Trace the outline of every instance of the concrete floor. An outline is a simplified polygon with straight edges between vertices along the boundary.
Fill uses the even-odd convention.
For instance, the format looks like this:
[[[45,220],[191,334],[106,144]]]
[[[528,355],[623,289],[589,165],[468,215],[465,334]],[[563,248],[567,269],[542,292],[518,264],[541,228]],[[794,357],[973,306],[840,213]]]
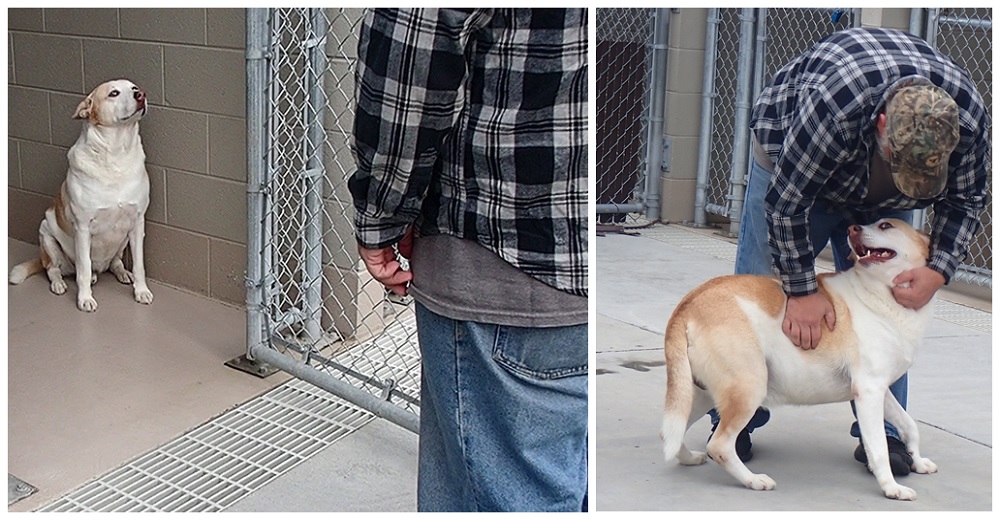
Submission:
[[[851,457],[856,441],[846,433],[852,418],[847,404],[773,409],[771,422],[755,434],[752,469],[766,472],[778,481],[778,489],[768,493],[747,491],[712,463],[691,469],[662,461],[658,432],[664,384],[661,334],[670,312],[682,295],[706,278],[731,272],[732,263],[710,252],[732,244],[675,226],[654,226],[631,236],[613,234],[597,238],[596,396],[593,511],[711,510],[990,510],[992,506],[992,334],[936,319],[911,374],[910,409],[920,426],[925,454],[940,466],[939,474],[906,476],[901,482],[918,490],[918,501],[903,504],[882,498],[872,477]],[[9,511],[31,511],[143,453],[285,382],[286,375],[261,380],[227,368],[222,363],[245,352],[244,311],[155,283],[153,306],[134,304],[129,289],[105,275],[94,290],[101,307],[95,315],[77,312],[72,295],[52,296],[42,274],[18,286],[8,286],[8,472],[40,488],[37,493],[10,506]],[[414,511],[417,436],[378,418],[232,505],[227,511]],[[35,253],[34,246],[8,240],[9,267]],[[691,446],[702,446],[710,428],[704,419],[687,434]]]
[[[29,511],[65,493],[84,482],[281,383],[287,378],[282,373],[263,380],[226,367],[224,362],[245,352],[245,311],[153,282],[150,286],[155,298],[152,305],[141,305],[133,301],[130,287],[120,284],[109,274],[103,274],[93,291],[100,307],[96,313],[82,313],[75,308],[75,282],[65,294],[57,296],[49,291],[46,276],[39,273],[17,286],[7,285],[8,319],[7,391],[8,415],[8,472],[38,488],[38,492],[10,506],[8,511]],[[12,266],[37,254],[36,246],[8,239],[8,266]]]
[[[713,462],[693,468],[664,461],[658,436],[664,396],[665,378],[661,336],[673,307],[688,291],[710,277],[732,273],[733,262],[726,258],[736,247],[723,240],[675,226],[658,225],[629,235],[611,234],[597,238],[596,469],[596,509],[600,511],[731,510],[917,511],[922,510],[984,511],[992,510],[992,334],[935,318],[910,374],[909,411],[918,422],[924,455],[938,463],[939,474],[905,476],[899,482],[916,490],[919,498],[912,503],[884,499],[873,477],[852,456],[858,442],[847,433],[853,418],[847,403],[810,407],[780,407],[772,410],[771,421],[753,434],[754,458],[747,466],[753,471],[766,473],[777,481],[777,489],[767,492],[748,491]],[[707,417],[690,428],[685,440],[692,449],[702,450],[711,428]]]
[[[8,317],[8,473],[39,489],[35,493],[8,506],[9,513],[40,509],[149,453],[219,418],[222,414],[265,402],[291,379],[281,372],[262,380],[227,367],[223,363],[245,353],[245,311],[155,282],[150,283],[155,299],[151,306],[134,303],[130,287],[119,284],[109,273],[102,276],[94,291],[100,309],[92,315],[75,310],[74,282],[66,295],[53,296],[42,273],[17,286],[7,285]],[[415,511],[417,435],[381,419],[374,419],[250,492],[225,510],[239,512],[325,511]],[[38,253],[36,246],[8,239],[8,263],[10,267]],[[233,441],[218,439],[218,444],[247,441],[241,432],[232,432]]]

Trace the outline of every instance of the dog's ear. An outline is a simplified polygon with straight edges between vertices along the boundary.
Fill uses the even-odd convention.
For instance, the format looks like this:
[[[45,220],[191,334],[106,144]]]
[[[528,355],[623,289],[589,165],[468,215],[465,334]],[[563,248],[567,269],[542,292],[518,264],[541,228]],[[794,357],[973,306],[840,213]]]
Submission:
[[[87,96],[84,100],[80,102],[75,111],[73,115],[73,119],[87,119],[90,115],[93,105],[93,100],[91,96]]]

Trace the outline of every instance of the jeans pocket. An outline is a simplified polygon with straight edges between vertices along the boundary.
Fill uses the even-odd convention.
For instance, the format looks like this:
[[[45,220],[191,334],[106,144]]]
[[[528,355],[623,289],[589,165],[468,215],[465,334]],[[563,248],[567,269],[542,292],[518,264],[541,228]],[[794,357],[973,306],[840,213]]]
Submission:
[[[498,327],[492,357],[499,364],[512,373],[536,380],[550,380],[588,374],[588,345],[587,324],[574,326],[546,328],[529,328],[502,326]]]

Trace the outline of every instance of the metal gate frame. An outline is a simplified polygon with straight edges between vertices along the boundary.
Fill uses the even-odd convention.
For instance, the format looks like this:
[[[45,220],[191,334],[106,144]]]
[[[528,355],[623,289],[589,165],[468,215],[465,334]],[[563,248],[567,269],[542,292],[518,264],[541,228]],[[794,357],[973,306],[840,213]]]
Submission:
[[[330,22],[325,8],[290,9],[247,8],[246,26],[248,218],[247,269],[247,361],[259,376],[274,367],[317,386],[415,433],[419,432],[419,399],[401,392],[392,377],[387,378],[346,365],[320,351],[319,339],[329,335],[324,320],[324,254],[330,255],[324,236],[331,226],[324,204],[324,190],[330,185],[324,154],[332,136],[346,142],[346,132],[337,121],[336,130],[325,129],[325,118],[331,116],[325,97]],[[284,225],[276,215],[280,185],[291,183],[302,198],[292,202],[299,219],[293,246],[302,253],[289,276],[295,280],[296,305],[276,301],[282,288],[275,271],[284,247],[272,244],[276,227]],[[302,91],[287,95],[278,76],[290,70],[301,75]],[[299,123],[300,136],[277,136],[276,128],[288,122]],[[290,161],[274,156],[274,147],[293,148],[297,157]],[[291,40],[290,50],[306,58],[296,61],[282,54],[281,39]],[[343,340],[337,352],[359,349],[359,345]],[[345,245],[354,238],[351,232],[347,238],[335,237]],[[383,301],[374,306],[391,305],[382,290]],[[343,15],[346,9],[329,9]],[[419,373],[407,375],[419,381]]]

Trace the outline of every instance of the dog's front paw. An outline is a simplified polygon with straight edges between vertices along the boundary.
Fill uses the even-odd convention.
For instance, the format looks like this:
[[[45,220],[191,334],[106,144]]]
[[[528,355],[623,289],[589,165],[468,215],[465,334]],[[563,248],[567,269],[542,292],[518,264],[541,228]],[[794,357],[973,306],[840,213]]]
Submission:
[[[913,489],[893,483],[882,488],[886,497],[888,498],[900,500],[915,500],[917,496],[916,492]]]
[[[936,473],[938,471],[938,467],[930,459],[924,458],[915,458],[911,469],[917,473],[924,474]]]
[[[147,288],[137,288],[134,292],[135,301],[136,301],[142,304],[151,304],[153,300],[153,295],[151,291]]]
[[[752,474],[748,480],[744,484],[747,488],[755,490],[773,490],[776,486],[776,482],[767,475],[765,474]]]
[[[97,301],[92,297],[79,297],[78,300],[78,307],[81,311],[88,312],[93,312],[97,310],[98,306]]]
[[[61,295],[65,293],[67,289],[67,285],[64,280],[58,279],[50,283],[50,291],[57,295]]]

